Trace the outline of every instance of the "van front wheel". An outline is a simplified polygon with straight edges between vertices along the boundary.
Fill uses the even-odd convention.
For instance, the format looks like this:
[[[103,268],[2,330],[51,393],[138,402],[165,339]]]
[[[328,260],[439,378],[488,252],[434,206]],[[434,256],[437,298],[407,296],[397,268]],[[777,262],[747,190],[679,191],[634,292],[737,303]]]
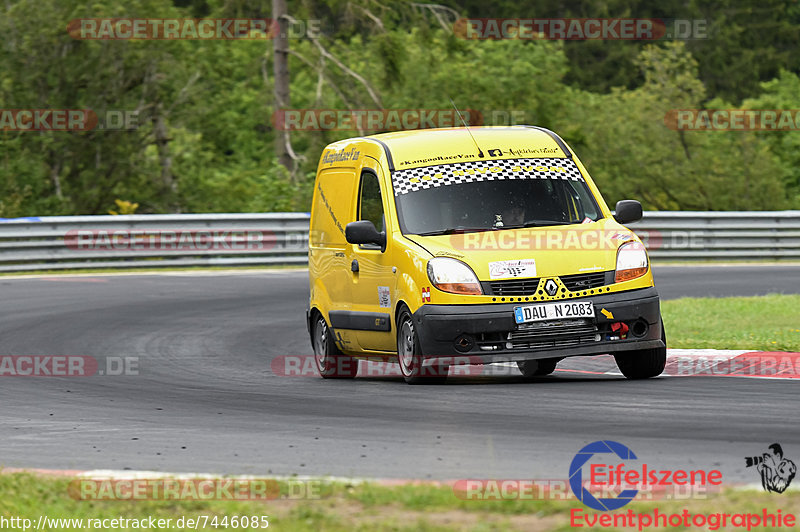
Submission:
[[[322,315],[318,314],[314,327],[313,345],[316,365],[319,372],[322,378],[353,378],[357,375],[358,367],[358,360],[342,353],[338,348],[333,340],[331,331]]]
[[[398,316],[397,327],[397,350],[400,369],[406,383],[411,384],[437,384],[445,382],[449,367],[445,365],[422,366],[423,359],[419,342],[412,317],[407,309],[403,309]]]
[[[644,379],[654,377],[659,375],[664,371],[666,363],[666,337],[663,320],[660,325],[662,330],[661,337],[664,347],[617,353],[614,356],[618,367],[621,373],[628,379]]]
[[[556,358],[552,358],[548,359],[544,359],[524,361],[519,361],[517,362],[519,370],[525,378],[533,378],[533,377],[549,375],[555,371],[557,363],[562,359]]]

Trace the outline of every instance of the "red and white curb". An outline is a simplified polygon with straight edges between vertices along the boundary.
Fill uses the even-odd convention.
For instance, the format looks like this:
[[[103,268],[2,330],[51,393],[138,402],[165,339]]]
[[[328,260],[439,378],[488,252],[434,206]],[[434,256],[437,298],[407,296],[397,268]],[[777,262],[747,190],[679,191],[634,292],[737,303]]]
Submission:
[[[800,378],[800,353],[794,352],[778,352],[743,350],[687,349],[668,349],[667,363],[663,376],[703,376],[777,379],[782,380]]]
[[[756,378],[780,380],[791,380],[800,378],[800,352],[776,352],[744,350],[692,349],[668,349],[666,367],[660,377],[723,377]],[[577,374],[622,376],[611,356],[601,355],[587,358],[581,357],[569,358],[560,363],[554,374]],[[516,366],[516,363],[503,363],[507,366]]]
[[[666,364],[661,377],[728,377],[788,380],[800,378],[800,352],[776,352],[744,350],[688,349],[668,349]],[[520,373],[516,362],[500,362],[485,364],[467,355],[439,359],[449,366],[449,376],[455,379],[475,377],[518,377]],[[583,375],[620,377],[621,374],[613,357],[607,354],[568,357],[560,361],[554,372],[554,376]],[[273,358],[270,367],[274,375],[281,377],[298,377],[319,378],[313,355],[281,355]],[[402,377],[398,364],[389,361],[379,360],[359,360],[359,378],[398,378]]]

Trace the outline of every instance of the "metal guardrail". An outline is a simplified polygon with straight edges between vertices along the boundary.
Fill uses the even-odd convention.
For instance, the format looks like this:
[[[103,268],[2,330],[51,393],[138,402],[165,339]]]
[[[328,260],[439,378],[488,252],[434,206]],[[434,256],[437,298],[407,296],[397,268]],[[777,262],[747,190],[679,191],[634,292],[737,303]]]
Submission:
[[[305,213],[270,213],[262,214],[113,215],[93,216],[63,216],[0,220],[0,271],[27,271],[90,268],[118,268],[263,265],[276,264],[307,265],[309,214]]]
[[[265,214],[213,214],[82,216],[0,219],[0,271],[32,271],[89,268],[117,268],[266,265],[272,264],[307,265],[308,227],[309,213],[269,213]],[[642,221],[629,225],[644,240],[654,261],[675,260],[771,260],[800,259],[800,211],[755,212],[646,212]]]
[[[800,211],[789,211],[693,212],[689,211],[645,211],[642,221],[628,225],[644,241],[654,262],[669,260],[783,260],[800,259]]]

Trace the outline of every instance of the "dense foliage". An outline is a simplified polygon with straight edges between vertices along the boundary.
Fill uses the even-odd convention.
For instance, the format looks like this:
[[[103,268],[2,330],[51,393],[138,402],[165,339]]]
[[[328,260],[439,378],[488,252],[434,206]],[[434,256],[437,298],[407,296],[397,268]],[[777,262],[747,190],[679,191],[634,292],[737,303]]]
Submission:
[[[636,197],[649,209],[758,210],[800,208],[800,131],[758,132],[679,132],[666,127],[663,116],[672,109],[707,108],[800,109],[800,3],[772,0],[750,5],[743,1],[721,0],[709,3],[665,1],[655,7],[635,0],[573,2],[498,0],[491,5],[473,0],[446,0],[439,6],[396,0],[290,0],[289,13],[296,21],[290,45],[291,107],[339,109],[448,109],[452,97],[460,108],[481,110],[488,122],[501,123],[513,110],[518,121],[552,128],[573,145],[609,201]],[[6,0],[0,7],[0,109],[85,109],[136,112],[138,123],[128,130],[52,131],[0,131],[0,217],[58,214],[100,214],[118,209],[119,201],[138,205],[138,212],[223,212],[308,210],[310,185],[321,148],[330,141],[360,134],[356,131],[292,131],[291,146],[298,158],[289,170],[278,164],[275,149],[273,48],[271,40],[77,40],[66,31],[70,20],[91,17],[160,18],[270,18],[271,0]],[[465,40],[454,35],[453,22],[458,17],[652,17],[707,20],[709,38],[684,41]],[[303,21],[318,20],[323,32],[316,41],[302,34]]]

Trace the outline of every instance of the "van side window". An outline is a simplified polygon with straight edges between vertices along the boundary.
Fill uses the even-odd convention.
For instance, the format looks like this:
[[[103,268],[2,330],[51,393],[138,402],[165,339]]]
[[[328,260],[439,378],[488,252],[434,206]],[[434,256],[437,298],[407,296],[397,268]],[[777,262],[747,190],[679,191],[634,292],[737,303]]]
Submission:
[[[367,220],[371,221],[379,232],[384,231],[384,213],[378,177],[371,173],[366,172],[362,175],[359,199],[359,207],[358,220]]]

